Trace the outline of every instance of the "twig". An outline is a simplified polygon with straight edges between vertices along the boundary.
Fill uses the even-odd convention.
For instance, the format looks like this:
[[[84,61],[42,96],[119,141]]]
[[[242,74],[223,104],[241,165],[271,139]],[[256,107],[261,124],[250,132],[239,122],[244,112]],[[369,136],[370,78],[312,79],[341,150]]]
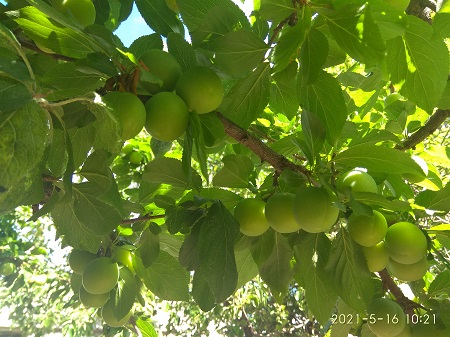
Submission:
[[[136,218],[130,219],[125,219],[121,221],[121,224],[132,224],[137,222],[148,221],[156,219],[160,219],[165,218],[165,214],[160,214],[162,215],[148,215]]]
[[[290,21],[291,17],[291,16],[288,17],[284,19],[284,20],[280,22],[274,30],[272,35],[268,43],[269,47],[273,43],[280,32],[285,25]]]

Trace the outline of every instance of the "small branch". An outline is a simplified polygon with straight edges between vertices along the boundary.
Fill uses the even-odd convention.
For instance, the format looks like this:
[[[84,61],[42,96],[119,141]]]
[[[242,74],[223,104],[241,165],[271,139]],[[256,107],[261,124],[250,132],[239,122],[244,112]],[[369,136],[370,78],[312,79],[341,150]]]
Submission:
[[[56,107],[66,105],[71,103],[80,101],[93,102],[93,99],[84,97],[76,97],[74,98],[73,98],[61,101],[55,102],[42,101],[41,104],[45,106],[54,107]]]
[[[148,221],[156,219],[160,219],[165,218],[165,214],[160,214],[162,215],[148,215],[136,218],[130,219],[125,219],[121,221],[121,224],[132,224],[137,222]]]
[[[291,20],[291,16],[288,17],[284,19],[284,20],[280,22],[274,30],[272,35],[268,43],[269,47],[273,43],[284,26]]]
[[[441,126],[446,120],[446,119],[450,117],[450,110],[444,110],[438,109],[420,129],[419,129],[404,141],[402,145],[397,145],[396,149],[406,150],[414,148],[418,144],[420,143],[429,136]]]
[[[416,0],[411,0],[408,6],[405,10],[406,14],[415,16],[426,22],[430,24],[432,24],[432,14],[433,10],[428,7],[427,6],[429,2],[430,1]]]
[[[248,148],[253,152],[260,157],[262,161],[265,161],[272,165],[277,170],[282,171],[288,169],[294,172],[302,174],[309,178],[311,174],[305,167],[295,164],[266,145],[258,138],[254,136],[233,122],[228,119],[219,112],[216,113],[223,124],[225,131],[228,135]]]

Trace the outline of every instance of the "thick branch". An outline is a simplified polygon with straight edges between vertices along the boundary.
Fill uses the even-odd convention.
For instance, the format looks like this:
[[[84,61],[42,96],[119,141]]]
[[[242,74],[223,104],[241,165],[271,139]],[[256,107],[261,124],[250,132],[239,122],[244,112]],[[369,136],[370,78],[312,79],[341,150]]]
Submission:
[[[265,161],[272,165],[276,170],[281,171],[288,169],[295,172],[296,172],[309,177],[311,172],[302,166],[295,164],[266,145],[258,138],[254,136],[236,124],[225,117],[221,113],[217,112],[217,114],[224,126],[226,134],[242,144],[248,148],[253,152],[260,157],[262,161]]]
[[[432,23],[432,14],[433,10],[429,7],[431,7],[435,8],[435,6],[432,6],[432,2],[427,0],[411,0],[409,5],[408,6],[405,11],[408,15],[412,15],[417,17],[430,24]]]
[[[441,126],[446,120],[446,119],[450,117],[450,110],[444,110],[438,109],[429,119],[424,126],[419,129],[408,138],[404,141],[402,145],[397,146],[398,149],[405,150],[414,148],[418,144],[420,143],[429,136]]]

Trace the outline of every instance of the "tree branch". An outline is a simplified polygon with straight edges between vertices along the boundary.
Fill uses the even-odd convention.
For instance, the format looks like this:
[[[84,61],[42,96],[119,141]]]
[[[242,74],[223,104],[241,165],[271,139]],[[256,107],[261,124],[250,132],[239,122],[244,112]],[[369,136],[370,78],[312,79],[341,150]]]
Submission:
[[[408,6],[405,10],[406,14],[415,16],[430,24],[432,23],[432,14],[433,10],[429,7],[427,6],[430,6],[431,1],[425,0],[411,0]]]
[[[276,170],[281,171],[288,169],[294,172],[299,173],[309,178],[311,174],[305,167],[295,164],[266,145],[258,138],[254,136],[233,122],[228,119],[219,112],[217,114],[224,126],[226,134],[228,135],[245,146],[261,158],[262,161],[265,161],[272,165]]]
[[[404,141],[402,145],[397,145],[396,149],[405,150],[411,149],[420,143],[429,136],[441,126],[446,120],[446,119],[450,117],[450,110],[443,110],[439,109],[435,111],[435,112],[424,125]]]
[[[132,224],[138,222],[147,221],[157,219],[165,218],[165,214],[160,214],[162,215],[148,215],[136,218],[130,219],[125,219],[121,221],[121,224]]]

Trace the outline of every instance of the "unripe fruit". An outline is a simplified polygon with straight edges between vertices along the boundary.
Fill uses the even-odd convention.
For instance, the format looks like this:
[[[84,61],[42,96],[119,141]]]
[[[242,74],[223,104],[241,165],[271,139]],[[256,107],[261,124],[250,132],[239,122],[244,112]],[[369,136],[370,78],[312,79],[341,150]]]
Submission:
[[[415,263],[411,264],[402,264],[395,261],[391,259],[388,264],[387,268],[390,274],[400,280],[408,282],[417,280],[422,279],[428,270],[429,266],[426,257],[425,257]]]
[[[413,333],[412,328],[410,325],[406,324],[405,327],[399,335],[395,336],[396,337],[413,337]]]
[[[124,145],[121,150],[123,154],[127,155],[131,153],[131,151],[132,153],[134,148],[132,144],[128,143],[129,144]]]
[[[221,81],[215,72],[208,68],[204,67],[193,67],[184,72],[180,77],[176,85],[176,93],[185,101],[188,108],[191,111],[195,110],[198,114],[202,114],[210,112],[219,107],[223,98],[223,89]]]
[[[101,257],[91,261],[86,267],[83,273],[83,281],[82,279],[83,286],[89,293],[94,294],[102,294],[106,293],[110,291],[114,288],[118,281],[119,271],[117,263],[113,263],[110,258],[105,257]]]
[[[378,298],[373,300],[368,309],[368,326],[372,332],[381,337],[390,337],[398,335],[404,330],[406,323],[406,317],[400,305],[392,300],[382,298]]]
[[[83,272],[87,264],[93,260],[97,258],[97,256],[96,255],[86,251],[82,251],[77,249],[73,249],[69,255],[68,259],[69,265],[73,272],[77,274],[83,274]]]
[[[120,123],[122,127],[122,140],[127,140],[134,137],[141,131],[145,124],[146,120],[146,112],[145,107],[141,100],[135,95],[131,93],[114,91],[115,92],[110,92],[103,97],[103,100],[108,107],[112,109],[113,113]]]
[[[124,317],[119,320],[115,317],[113,312],[112,303],[113,302],[109,301],[102,307],[101,314],[101,315],[106,324],[112,327],[120,327],[126,324],[130,318],[132,314],[131,310],[125,317]]]
[[[363,247],[363,253],[366,259],[368,268],[370,272],[375,272],[383,270],[387,265],[389,261],[389,256],[387,251],[385,245],[384,241],[381,242],[371,247]]]
[[[385,242],[390,258],[402,264],[412,264],[417,262],[425,256],[427,251],[427,239],[420,229],[413,224],[408,222],[398,222],[389,227],[386,234]]]
[[[265,204],[262,200],[256,199],[242,199],[236,206],[234,210],[234,215],[236,219],[240,225],[240,229],[242,233],[248,236],[258,236],[263,234],[270,227],[264,214]]]
[[[173,91],[178,80],[182,72],[182,70],[178,62],[171,54],[159,49],[149,49],[141,56],[141,60],[152,74],[162,81],[162,84],[148,82],[142,81],[141,84],[150,94],[155,94],[164,91]]]
[[[299,226],[304,230],[311,233],[323,232],[329,230],[336,221],[339,214],[339,209],[332,204],[332,201],[326,190],[318,187],[308,187],[299,191],[294,198],[294,215]]]
[[[88,292],[83,288],[85,287],[81,287],[79,291],[79,298],[82,304],[87,308],[99,308],[106,304],[109,298],[109,292],[104,294],[92,294]]]
[[[384,216],[379,212],[374,210],[372,215],[365,215],[353,213],[349,216],[347,223],[349,233],[353,240],[362,246],[366,247],[370,247],[375,245],[384,239],[388,228],[386,220]]]
[[[96,10],[94,5],[91,0],[57,0],[55,4],[55,8],[56,8],[64,13],[70,12],[79,24],[84,27],[91,25],[95,23],[96,15]]]
[[[344,174],[338,181],[338,186],[341,190],[346,188],[350,188],[353,193],[358,192],[368,192],[377,193],[378,189],[376,183],[372,177],[368,173],[361,171],[357,170],[353,170]]]
[[[295,195],[291,193],[278,193],[270,197],[266,203],[265,208],[265,215],[268,222],[271,227],[276,231],[280,233],[290,233],[298,231],[301,228],[295,219],[293,208],[293,203]]]
[[[15,271],[16,267],[14,263],[10,262],[5,262],[1,264],[0,265],[0,276],[8,276],[12,275]]]
[[[129,269],[134,273],[133,261],[133,257],[132,252],[135,248],[134,246],[130,245],[125,245],[123,246],[119,246],[114,248],[114,252],[113,255],[115,260],[125,266]]]
[[[129,155],[129,159],[130,163],[137,165],[138,165],[142,162],[143,158],[143,155],[139,152],[134,152]]]
[[[159,140],[168,142],[176,139],[184,133],[187,127],[189,120],[189,114],[188,109],[184,101],[180,97],[173,93],[165,92],[161,92],[149,99],[145,105],[146,113],[146,120],[145,127],[151,136]]]

